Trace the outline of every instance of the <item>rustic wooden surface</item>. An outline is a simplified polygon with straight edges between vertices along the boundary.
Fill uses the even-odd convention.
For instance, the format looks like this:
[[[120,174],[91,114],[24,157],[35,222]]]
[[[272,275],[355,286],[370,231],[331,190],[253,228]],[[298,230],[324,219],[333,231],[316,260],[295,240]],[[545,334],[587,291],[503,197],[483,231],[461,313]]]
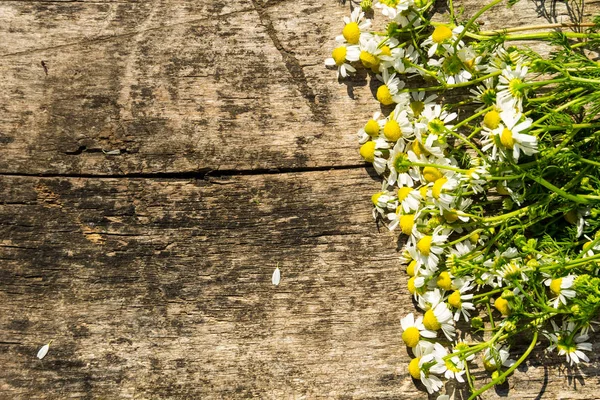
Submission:
[[[335,73],[322,67],[349,9],[332,0],[201,2],[183,1],[4,1],[0,1],[0,399],[132,398],[136,399],[287,398],[426,398],[405,371],[409,356],[401,343],[399,318],[413,309],[397,256],[395,237],[372,222],[369,197],[380,185],[356,154],[355,130],[376,108],[370,83],[362,75],[345,84],[335,82]],[[558,358],[543,359],[541,353],[511,378],[508,385],[485,397],[588,399],[599,398],[598,355],[578,371],[563,369]],[[510,10],[501,7],[483,20],[486,28],[543,21],[548,17],[568,21],[564,3],[522,2]],[[34,357],[40,346],[53,339],[49,354],[42,362]],[[274,288],[270,279],[277,262],[283,271],[281,284]],[[598,13],[598,3],[587,3],[583,18]],[[464,2],[467,14],[481,1]]]

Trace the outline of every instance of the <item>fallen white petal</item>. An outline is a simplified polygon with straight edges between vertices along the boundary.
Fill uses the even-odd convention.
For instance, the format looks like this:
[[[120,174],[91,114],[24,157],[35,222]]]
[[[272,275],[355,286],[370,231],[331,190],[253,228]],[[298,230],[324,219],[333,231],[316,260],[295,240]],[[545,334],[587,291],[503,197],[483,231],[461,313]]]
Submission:
[[[278,267],[277,266],[275,270],[273,273],[272,277],[272,281],[273,285],[279,285],[280,281],[280,271]]]
[[[49,348],[50,344],[45,344],[47,345],[42,346],[38,352],[37,354],[37,358],[41,360],[42,359],[46,356],[49,350]]]

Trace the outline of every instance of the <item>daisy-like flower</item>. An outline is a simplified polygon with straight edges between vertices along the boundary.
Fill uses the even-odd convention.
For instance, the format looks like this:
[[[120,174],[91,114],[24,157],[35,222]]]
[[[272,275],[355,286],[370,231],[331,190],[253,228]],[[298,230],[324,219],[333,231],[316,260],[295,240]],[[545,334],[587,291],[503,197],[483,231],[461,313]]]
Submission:
[[[419,119],[422,113],[427,109],[426,115],[433,115],[433,109],[436,104],[435,101],[438,96],[434,94],[432,94],[426,97],[426,92],[411,92],[410,95],[411,97],[409,105],[410,109],[413,118]]]
[[[425,124],[428,132],[440,136],[445,135],[447,130],[451,130],[454,126],[448,124],[457,118],[458,114],[454,112],[450,113],[442,109],[442,105],[436,104],[433,108],[423,110],[419,123]]]
[[[369,69],[376,74],[380,69],[380,56],[390,54],[389,46],[382,46],[383,39],[382,37],[370,35],[371,36],[363,35],[360,40],[360,52],[359,59],[365,68]],[[387,51],[384,53],[384,48]]]
[[[464,26],[459,26],[451,30],[448,26],[442,25],[438,25],[430,37],[423,42],[421,47],[428,48],[428,57],[433,57],[436,53],[445,56],[454,52],[453,44],[460,33],[464,30]],[[463,47],[462,40],[457,47]]]
[[[401,324],[403,332],[402,335],[402,339],[407,346],[412,348],[416,347],[421,338],[434,339],[437,335],[437,333],[433,331],[427,330],[423,324],[423,317],[420,316],[415,319],[414,314],[410,313],[401,319]]]
[[[378,138],[386,120],[381,118],[382,114],[378,111],[374,113],[372,118],[367,122],[363,128],[359,129],[357,136],[358,136],[360,144],[363,144],[372,138],[374,139]]]
[[[415,212],[419,210],[420,206],[420,202],[422,198],[420,191],[411,187],[406,186],[402,186],[397,190],[398,200],[403,212],[406,213]]]
[[[474,288],[470,281],[465,281],[458,289],[454,291],[448,296],[447,301],[450,306],[455,310],[454,315],[454,320],[458,321],[462,313],[464,320],[468,322],[470,318],[470,314],[469,311],[475,310],[474,304],[468,301],[473,298],[473,294],[466,293]]]
[[[442,177],[434,181],[431,191],[432,199],[435,206],[443,213],[446,211],[450,211],[454,206],[457,198],[451,194],[449,194],[459,186],[459,181],[451,171],[446,171],[449,172]]]
[[[398,141],[390,152],[387,162],[388,167],[390,172],[387,178],[387,183],[391,186],[396,184],[400,187],[405,186],[412,187],[419,178],[418,168],[411,165],[409,155],[405,153],[406,146],[403,140],[398,140]]]
[[[447,242],[448,235],[444,233],[444,229],[442,226],[438,226],[431,235],[425,235],[419,232],[417,236],[412,238],[413,243],[418,251],[418,257],[422,264],[428,269],[433,272],[436,271],[440,260],[440,256],[443,252],[443,248],[440,246]]]
[[[508,66],[502,70],[502,73],[499,78],[499,83],[497,87],[497,101],[500,108],[504,110],[511,110],[521,114],[522,110],[522,101],[525,95],[525,91],[520,86],[524,81],[528,71],[528,67],[518,64],[513,68]]]
[[[488,372],[492,372],[497,370],[500,366],[508,367],[512,366],[516,361],[509,359],[510,355],[510,346],[503,346],[499,344],[495,344],[495,346],[486,349],[483,355],[483,363],[484,367]]]
[[[423,318],[423,323],[425,328],[432,331],[437,331],[441,329],[448,340],[453,340],[455,332],[454,322],[452,312],[448,308],[447,304],[443,302],[440,302],[432,308],[426,311]]]
[[[387,185],[384,185],[381,191],[376,193],[372,195],[371,199],[374,206],[373,215],[376,220],[377,215],[385,216],[390,210],[394,210],[397,206],[397,199],[392,192],[387,191]]]
[[[403,109],[408,102],[408,94],[399,92],[406,84],[398,78],[397,78],[395,73],[390,75],[388,69],[384,68],[381,75],[377,75],[377,79],[384,83],[378,87],[376,96],[378,101],[384,105],[391,105],[395,103],[401,105]]]
[[[360,50],[358,46],[354,45],[346,45],[342,44],[336,48],[332,51],[332,57],[325,59],[325,65],[329,67],[337,67],[337,74],[338,80],[340,77],[345,78],[350,73],[356,72],[356,69],[351,65],[347,62],[354,62],[359,60]]]
[[[390,56],[382,55],[380,57],[382,61],[382,67],[387,68],[393,68],[397,72],[403,74],[408,74],[417,73],[418,69],[414,65],[418,63],[419,55],[412,45],[405,48],[401,47],[392,48]]]
[[[377,173],[380,175],[384,173],[387,165],[387,160],[384,156],[384,151],[389,149],[390,145],[385,139],[381,138],[377,138],[377,139],[369,141],[365,143],[360,147],[359,152],[363,159],[368,162],[372,163]]]
[[[574,298],[576,295],[576,291],[572,289],[574,281],[578,277],[575,275],[567,275],[567,276],[551,279],[553,278],[549,278],[544,281],[544,283],[556,297],[550,300],[550,302],[554,308],[558,308],[560,304],[567,305],[567,299]]]
[[[575,323],[571,321],[563,321],[562,327],[560,327],[553,321],[551,321],[554,331],[554,332],[545,333],[545,336],[550,340],[551,344],[548,348],[549,351],[556,349],[558,350],[559,355],[565,355],[570,365],[577,364],[582,361],[589,362],[589,359],[583,351],[592,351],[592,344],[585,341],[589,339],[588,333],[575,334]]]
[[[526,155],[532,155],[538,152],[537,147],[537,137],[520,132],[527,129],[531,126],[532,122],[531,118],[526,118],[521,122],[523,115],[520,113],[516,113],[510,110],[504,110],[499,114],[502,122],[497,128],[492,130],[484,126],[483,133],[484,137],[482,151],[489,151],[491,148],[491,159],[494,161],[499,153],[504,159],[511,153],[514,160],[518,160],[522,151]]]
[[[420,374],[419,378],[425,387],[429,394],[439,391],[443,387],[443,382],[439,377],[435,375],[435,367],[438,363],[438,361],[448,352],[439,343],[435,343],[432,350],[428,353],[422,356],[419,361],[419,366]]]
[[[380,9],[382,14],[392,20],[394,20],[397,16],[397,15],[406,11],[412,6],[414,5],[414,0],[379,0],[375,7]]]
[[[476,103],[481,103],[482,105],[475,111],[479,111],[485,108],[492,106],[496,104],[496,84],[493,77],[485,79],[480,85],[470,89],[471,97]]]
[[[455,379],[461,383],[465,383],[463,376],[466,372],[464,363],[457,355],[455,356],[448,357],[448,351],[438,343],[435,344],[440,347],[431,352],[436,355],[435,359],[436,363],[431,369],[431,372],[439,375],[443,375],[447,379]]]
[[[430,366],[435,363],[435,355],[431,355],[435,352],[433,343],[422,341],[413,349],[416,357],[412,359],[408,366],[408,371],[413,378],[421,381],[429,392],[432,393],[439,390],[443,385],[442,379],[430,373]],[[424,343],[423,347],[420,343]]]
[[[344,17],[344,21],[345,25],[343,29],[342,34],[336,37],[336,41],[343,43],[347,43],[351,45],[355,45],[359,43],[362,34],[371,26],[371,22],[369,19],[365,19],[365,15],[362,11],[360,7],[356,7],[352,12],[350,17]]]

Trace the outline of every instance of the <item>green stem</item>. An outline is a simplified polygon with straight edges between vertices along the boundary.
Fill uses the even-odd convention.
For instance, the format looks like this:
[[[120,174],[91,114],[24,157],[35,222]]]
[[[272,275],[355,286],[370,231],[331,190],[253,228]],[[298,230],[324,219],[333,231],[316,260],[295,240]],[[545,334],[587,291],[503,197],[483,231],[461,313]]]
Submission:
[[[468,400],[473,400],[481,394],[503,380],[519,366],[529,355],[531,353],[537,342],[538,332],[534,331],[533,338],[528,348],[522,356],[509,368],[503,373],[495,379],[471,395]],[[500,366],[497,367],[500,368]]]

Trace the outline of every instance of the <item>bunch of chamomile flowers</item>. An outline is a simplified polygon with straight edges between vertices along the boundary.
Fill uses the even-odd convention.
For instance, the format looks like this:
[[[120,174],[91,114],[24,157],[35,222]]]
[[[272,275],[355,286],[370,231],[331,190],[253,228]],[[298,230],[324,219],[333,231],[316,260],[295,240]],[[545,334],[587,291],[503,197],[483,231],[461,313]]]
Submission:
[[[330,57],[325,62],[342,80],[362,69],[380,82],[375,94],[379,107],[358,131],[359,154],[382,178],[381,190],[372,196],[373,216],[398,233],[403,244],[401,259],[408,275],[407,285],[418,311],[401,318],[401,335],[412,356],[407,372],[430,393],[440,392],[448,381],[464,384],[474,398],[507,378],[539,344],[563,357],[571,367],[587,360],[593,345],[588,341],[600,309],[600,158],[600,65],[586,56],[586,50],[600,43],[600,19],[572,24],[576,32],[536,26],[489,31],[478,30],[477,18],[503,1],[494,0],[465,20],[454,12],[452,1],[448,2],[449,17],[446,23],[431,22],[433,1],[416,0],[364,1],[345,18]],[[544,41],[554,47],[550,54],[541,55],[528,48],[511,46],[521,39]],[[375,14],[382,28],[374,30]]]

